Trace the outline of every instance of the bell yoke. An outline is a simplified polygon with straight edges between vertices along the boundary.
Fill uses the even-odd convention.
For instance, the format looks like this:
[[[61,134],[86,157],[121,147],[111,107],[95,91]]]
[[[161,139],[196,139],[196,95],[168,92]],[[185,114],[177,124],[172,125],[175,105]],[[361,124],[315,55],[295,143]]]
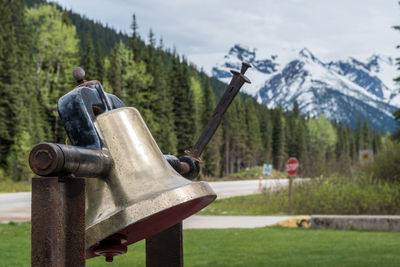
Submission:
[[[75,68],[73,74],[78,86],[59,99],[58,110],[68,136],[69,145],[42,143],[35,146],[30,153],[29,160],[32,171],[40,176],[53,177],[64,177],[61,179],[73,179],[77,177],[85,177],[85,249],[86,258],[105,256],[107,261],[112,261],[113,256],[126,253],[128,245],[156,234],[178,223],[202,209],[216,199],[216,194],[206,182],[193,182],[189,180],[198,176],[200,169],[200,155],[220,124],[222,116],[245,82],[251,82],[243,75],[250,65],[243,63],[241,72],[232,71],[233,75],[232,81],[217,106],[210,121],[203,131],[195,145],[183,156],[163,155],[137,109],[126,106],[117,96],[105,93],[99,81],[85,81],[83,68]]]

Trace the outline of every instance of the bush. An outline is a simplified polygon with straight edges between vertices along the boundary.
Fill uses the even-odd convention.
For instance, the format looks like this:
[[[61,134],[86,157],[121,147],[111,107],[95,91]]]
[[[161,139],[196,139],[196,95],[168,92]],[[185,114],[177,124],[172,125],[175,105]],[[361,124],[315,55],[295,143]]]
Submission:
[[[379,153],[375,158],[374,162],[367,166],[365,172],[372,174],[375,179],[384,181],[400,183],[400,144],[395,144],[390,147]]]
[[[364,174],[354,178],[337,177],[321,178],[312,179],[312,181],[294,185],[293,193],[293,210],[295,214],[400,214],[400,185],[394,183],[382,182]],[[288,189],[285,189],[265,191],[264,196],[266,201],[266,205],[275,206],[281,205],[281,210],[286,211],[287,209]]]
[[[371,176],[361,175],[355,178],[348,178],[340,176],[336,176],[325,178],[317,178],[301,183],[295,183],[293,187],[293,214],[309,215],[314,214],[366,214],[377,215],[400,214],[400,184],[378,181]],[[286,188],[264,190],[263,194],[244,196],[217,200],[212,204],[204,209],[201,213],[213,215],[279,215],[286,214],[288,210],[288,189]]]

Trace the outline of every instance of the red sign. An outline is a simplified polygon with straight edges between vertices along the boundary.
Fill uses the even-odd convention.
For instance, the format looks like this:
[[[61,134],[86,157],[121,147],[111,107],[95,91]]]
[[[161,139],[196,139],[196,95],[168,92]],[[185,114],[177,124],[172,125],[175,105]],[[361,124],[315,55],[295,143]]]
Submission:
[[[299,165],[299,163],[296,158],[292,157],[291,159],[290,157],[286,163],[286,171],[288,175],[293,176],[297,173]]]

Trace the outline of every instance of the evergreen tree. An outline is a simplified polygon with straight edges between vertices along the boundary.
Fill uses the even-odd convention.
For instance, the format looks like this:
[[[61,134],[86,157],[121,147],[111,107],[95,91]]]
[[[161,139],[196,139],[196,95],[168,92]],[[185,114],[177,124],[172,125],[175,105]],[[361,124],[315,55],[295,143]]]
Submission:
[[[357,126],[355,136],[355,152],[358,154],[361,149],[362,149],[364,144],[363,140],[362,127],[362,122],[360,117],[358,117],[357,122]]]
[[[293,114],[295,118],[298,118],[300,113],[299,105],[296,99],[293,104]]]
[[[219,173],[219,166],[220,158],[219,149],[221,141],[221,131],[217,130],[213,137],[210,141],[205,150],[202,157],[205,163],[202,169],[202,173],[206,176],[216,177]],[[203,99],[202,103],[203,107],[201,114],[201,120],[202,128],[206,126],[211,118],[215,107],[215,101],[214,94],[210,85],[207,77],[205,77],[204,84]]]
[[[188,78],[188,67],[185,61],[181,64],[178,57],[174,57],[172,61],[169,80],[170,80],[170,86],[173,97],[173,110],[175,121],[175,132],[177,136],[177,150],[178,154],[184,154],[184,151],[190,148],[193,144],[195,131],[193,107],[192,103],[193,103],[194,94],[190,92],[190,88]]]
[[[131,37],[118,33],[107,27],[80,17],[70,11],[64,11],[55,5],[42,5],[26,10],[20,0],[4,0],[0,8],[0,122],[0,180],[6,176],[18,181],[31,176],[26,159],[32,145],[43,141],[64,142],[65,133],[57,113],[57,100],[75,86],[71,75],[72,69],[83,59],[83,66],[87,73],[87,79],[99,79],[110,91],[122,99],[126,105],[138,108],[162,151],[166,153],[181,154],[192,146],[204,125],[208,122],[215,105],[214,94],[218,98],[223,94],[226,85],[198,70],[177,55],[176,51],[164,50],[161,37],[157,49],[154,34],[150,29],[147,46],[140,38],[135,15],[133,19]],[[295,156],[300,160],[303,175],[312,177],[331,171],[349,172],[351,162],[357,161],[359,149],[372,148],[376,155],[382,148],[382,134],[371,130],[367,121],[358,121],[357,129],[353,130],[339,122],[330,122],[322,115],[317,118],[306,118],[301,115],[298,103],[294,102],[292,111],[283,112],[281,108],[269,109],[241,93],[226,112],[220,129],[213,138],[203,154],[203,173],[208,176],[227,175],[272,159],[275,168],[282,169],[284,157]],[[400,112],[395,112],[396,118],[400,122]]]
[[[95,64],[97,72],[96,73],[95,79],[103,83],[103,81],[105,74],[105,64],[102,52],[99,45],[98,47],[97,45],[95,60]]]
[[[370,130],[367,119],[366,121],[365,119],[362,130],[363,142],[363,148],[365,149],[369,149],[370,147]]]
[[[151,97],[149,106],[153,113],[154,118],[154,122],[151,129],[154,136],[161,150],[167,153],[176,153],[177,140],[174,130],[174,118],[172,102],[172,98],[167,83],[167,78],[166,68],[163,61],[162,51],[152,46],[155,45],[154,35],[151,31],[149,36],[150,40],[150,44],[147,48],[147,53],[146,57],[147,61],[147,71],[153,78],[153,82],[149,89]]]
[[[118,47],[117,43],[111,51],[109,61],[110,62],[108,70],[108,80],[110,85],[112,89],[112,93],[116,95],[118,97],[123,101],[124,101],[125,96],[122,91],[121,78],[122,75],[121,70],[121,65],[119,57],[118,48]]]
[[[305,121],[300,118],[298,118],[298,120],[296,122],[296,127],[294,137],[295,142],[294,143],[294,157],[296,157],[300,162],[304,160],[303,159],[305,154],[305,133],[306,129],[305,125]]]
[[[132,48],[133,55],[133,59],[137,62],[139,62],[141,59],[141,41],[138,32],[138,25],[136,21],[136,16],[137,15],[133,14],[132,19],[131,30],[132,28],[132,35],[130,39],[130,43]]]
[[[55,6],[49,5],[44,5],[37,8],[29,9],[27,13],[27,18],[30,32],[31,32],[33,41],[32,54],[36,67],[36,88],[39,96],[39,101],[43,110],[42,115],[45,122],[46,139],[49,141],[62,142],[65,140],[65,133],[58,116],[57,107],[58,99],[72,89],[74,84],[72,80],[71,75],[73,68],[77,66],[78,60],[78,41],[75,26],[67,24],[63,18],[63,14]]]
[[[90,35],[88,35],[86,41],[86,50],[84,54],[83,55],[81,64],[86,73],[85,78],[88,80],[99,80],[97,67],[96,64],[94,49],[92,40]]]
[[[246,145],[246,141],[248,137],[248,130],[246,122],[245,106],[242,98],[238,98],[233,101],[234,106],[229,108],[233,111],[231,119],[231,124],[232,130],[231,137],[230,164],[231,164],[230,168],[231,172],[240,172],[245,165],[244,158],[247,149]]]
[[[15,32],[16,31],[13,19],[13,1],[6,1],[0,5],[0,58],[0,112],[1,116],[0,121],[0,167],[6,167],[6,157],[14,140],[14,136],[16,132],[16,117],[18,113],[16,106],[21,97],[18,93],[18,87],[17,83],[18,79],[18,63],[17,65],[18,47],[17,40]]]
[[[257,105],[259,110],[260,132],[261,133],[262,145],[260,160],[263,162],[268,162],[270,161],[271,153],[271,146],[272,126],[271,113],[266,106],[262,105]]]
[[[272,142],[272,159],[273,167],[278,170],[282,169],[281,168],[282,158],[282,150],[283,142],[282,138],[283,134],[282,115],[282,111],[281,108],[277,108],[274,113],[273,120]]]
[[[244,123],[246,131],[245,138],[245,142],[246,148],[244,151],[243,160],[246,168],[257,166],[261,154],[262,142],[260,130],[260,124],[253,100],[249,98],[244,101],[245,120]]]
[[[38,98],[37,91],[33,90],[33,69],[30,65],[32,61],[30,51],[31,40],[28,35],[28,30],[26,22],[24,6],[21,0],[15,1],[4,1],[0,8],[1,17],[0,32],[0,75],[0,114],[6,116],[0,116],[0,169],[7,169],[7,176],[15,180],[28,179],[31,175],[29,167],[27,163],[27,158],[32,145],[43,139],[44,135],[43,126],[43,122],[39,120],[40,116],[40,108],[37,98]]]

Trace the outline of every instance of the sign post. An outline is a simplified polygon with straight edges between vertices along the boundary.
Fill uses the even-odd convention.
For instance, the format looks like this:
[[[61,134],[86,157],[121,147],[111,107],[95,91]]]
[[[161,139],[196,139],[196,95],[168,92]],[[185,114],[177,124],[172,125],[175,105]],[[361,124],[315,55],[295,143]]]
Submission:
[[[270,176],[272,171],[272,165],[270,164],[265,164],[263,165],[262,174],[260,174],[259,179],[259,192],[263,191],[262,190],[262,184],[263,176],[265,175]]]
[[[288,214],[291,215],[292,213],[292,192],[293,182],[293,178],[296,174],[298,170],[299,164],[299,163],[296,158],[292,157],[288,159],[288,160],[286,163],[286,171],[289,176],[289,187],[288,206]]]

